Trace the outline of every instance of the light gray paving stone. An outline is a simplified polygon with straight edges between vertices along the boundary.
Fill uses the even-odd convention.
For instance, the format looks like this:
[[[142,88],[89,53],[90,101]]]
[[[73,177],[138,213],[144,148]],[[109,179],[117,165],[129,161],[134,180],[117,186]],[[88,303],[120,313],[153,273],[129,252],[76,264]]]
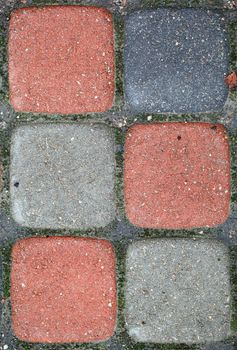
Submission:
[[[223,244],[215,240],[193,239],[150,239],[132,243],[128,248],[126,266],[126,322],[129,335],[136,341],[141,342],[164,343],[200,343],[208,341],[217,341],[226,338],[230,332],[230,293],[229,270],[229,259],[228,248]]]
[[[127,104],[133,112],[157,113],[162,112],[181,113],[216,112],[221,110],[227,98],[227,88],[224,81],[224,77],[228,70],[228,37],[225,25],[225,19],[222,14],[216,11],[191,9],[169,9],[161,8],[156,10],[137,11],[127,17],[125,25],[125,49],[124,56],[125,78],[125,92]]]
[[[12,214],[16,222],[22,225],[34,228],[58,228],[85,229],[93,227],[104,227],[112,221],[115,215],[114,172],[115,165],[113,132],[107,126],[100,124],[39,124],[31,126],[22,126],[16,129],[12,137],[11,154],[10,186]]]

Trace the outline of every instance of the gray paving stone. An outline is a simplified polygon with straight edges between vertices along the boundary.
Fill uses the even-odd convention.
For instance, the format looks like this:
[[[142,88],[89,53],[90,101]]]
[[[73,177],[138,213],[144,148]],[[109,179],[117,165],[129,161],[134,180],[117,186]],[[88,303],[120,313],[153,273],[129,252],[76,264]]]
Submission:
[[[40,124],[32,126],[22,126],[16,129],[13,135],[11,149],[10,186],[12,213],[16,222],[22,225],[34,228],[59,228],[84,229],[92,227],[104,227],[112,221],[115,215],[114,180],[114,142],[112,130],[101,124]]]
[[[142,342],[165,343],[201,343],[207,341],[215,341],[222,340],[230,334],[230,293],[229,270],[229,259],[228,248],[223,244],[215,240],[191,239],[151,239],[135,242],[129,246],[127,255],[126,268],[126,322],[129,335],[136,341]]]
[[[159,9],[153,10],[137,11],[126,18],[125,33],[125,50],[124,55],[125,77],[125,92],[127,104],[133,112],[143,112],[156,113],[163,112],[178,113],[218,111],[222,109],[227,97],[227,89],[224,82],[224,76],[228,70],[228,37],[225,27],[225,21],[219,12],[193,9]]]

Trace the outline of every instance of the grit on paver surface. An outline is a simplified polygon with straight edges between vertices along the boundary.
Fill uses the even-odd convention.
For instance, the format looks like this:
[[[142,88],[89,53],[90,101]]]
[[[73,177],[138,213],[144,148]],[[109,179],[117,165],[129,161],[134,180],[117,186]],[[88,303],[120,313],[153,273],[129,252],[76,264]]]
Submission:
[[[138,124],[131,127],[128,131],[126,139],[125,149],[124,184],[126,215],[133,224],[140,227],[175,229],[198,227],[213,227],[225,221],[229,215],[230,197],[230,155],[227,132],[221,124],[199,123],[153,123],[148,125]]]
[[[11,14],[9,41],[9,72],[10,100],[15,110],[29,112],[71,114],[90,112],[99,112],[104,111],[112,107],[114,95],[114,46],[112,15],[105,9],[93,7],[69,6],[46,6],[42,8],[25,8],[17,10]]]
[[[169,343],[198,343],[208,341],[217,341],[227,337],[230,331],[230,294],[228,249],[225,245],[215,240],[189,239],[155,239],[134,242],[128,249],[126,267],[126,321],[128,331],[131,337],[140,342]]]
[[[134,112],[147,112],[151,113],[162,112],[183,113],[217,111],[221,110],[227,98],[227,89],[224,82],[224,77],[228,70],[228,36],[223,24],[223,18],[217,12],[191,9],[159,9],[155,10],[139,11],[128,16],[125,23],[125,48],[124,57],[126,102]]]
[[[28,227],[47,228],[76,228],[85,229],[91,227],[103,227],[111,223],[115,216],[114,175],[115,171],[114,140],[112,129],[102,124],[39,124],[22,126],[16,129],[12,137],[10,186],[12,214],[17,223]]]
[[[115,255],[110,241],[86,238],[51,237],[49,238],[31,238],[18,241],[13,249],[12,256],[11,285],[11,293],[13,328],[17,337],[25,341],[38,342],[92,342],[105,340],[113,335],[116,322],[116,294]]]

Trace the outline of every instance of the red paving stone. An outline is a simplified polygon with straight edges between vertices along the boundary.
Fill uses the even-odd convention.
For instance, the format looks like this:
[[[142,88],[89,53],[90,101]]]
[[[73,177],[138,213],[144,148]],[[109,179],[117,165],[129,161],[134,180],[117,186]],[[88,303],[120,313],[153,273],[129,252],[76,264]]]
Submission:
[[[106,340],[113,334],[116,322],[116,293],[115,256],[111,243],[105,240],[85,238],[52,237],[48,238],[31,238],[18,241],[13,248],[12,257],[11,286],[11,294],[13,329],[17,337],[24,341],[39,342],[94,342]]]
[[[126,139],[125,152],[125,173],[124,177],[126,214],[133,224],[140,227],[176,229],[208,226],[212,227],[225,221],[228,216],[230,200],[230,160],[228,139],[224,126],[205,123],[155,123],[147,125],[136,125],[130,128]]]
[[[93,7],[73,6],[46,6],[42,8],[31,7],[19,9],[13,12],[10,19],[9,38],[9,77],[10,99],[12,105],[16,111],[47,113],[74,114],[88,112],[102,112],[112,107],[114,95],[114,45],[112,15],[105,9]]]

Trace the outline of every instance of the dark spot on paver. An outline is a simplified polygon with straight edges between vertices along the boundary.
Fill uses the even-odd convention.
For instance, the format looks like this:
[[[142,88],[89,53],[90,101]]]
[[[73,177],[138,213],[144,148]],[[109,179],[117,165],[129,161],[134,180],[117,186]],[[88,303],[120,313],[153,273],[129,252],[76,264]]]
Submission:
[[[147,295],[145,296],[149,295],[149,291],[147,289],[143,289],[142,291],[144,295]]]
[[[101,112],[112,108],[114,93],[114,65],[113,26],[112,15],[106,9],[88,6],[46,6],[44,7],[31,7],[14,11],[11,15],[9,33],[9,77],[10,101],[15,110],[26,112],[73,114],[92,112]]]
[[[19,186],[19,182],[15,182],[14,185],[17,189]]]
[[[218,12],[193,9],[161,9],[151,10],[138,11],[129,15],[126,20],[125,27],[125,48],[124,57],[125,79],[125,90],[126,102],[133,112],[157,113],[164,112],[179,113],[221,111],[227,98],[228,90],[224,81],[224,77],[228,69],[228,36],[225,26],[225,22]]]
[[[177,136],[177,139],[180,140],[181,140],[181,136]]]

